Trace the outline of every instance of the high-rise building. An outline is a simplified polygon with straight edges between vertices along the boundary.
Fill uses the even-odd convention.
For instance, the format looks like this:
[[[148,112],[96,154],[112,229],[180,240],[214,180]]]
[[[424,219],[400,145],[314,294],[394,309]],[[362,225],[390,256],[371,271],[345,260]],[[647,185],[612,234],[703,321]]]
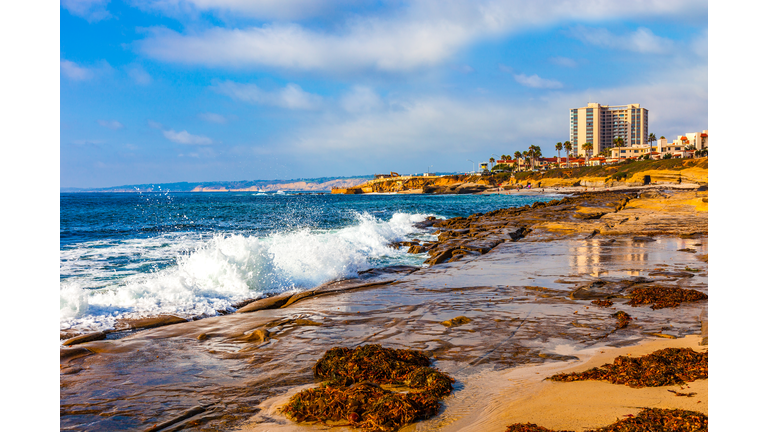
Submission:
[[[591,154],[595,155],[605,149],[614,147],[614,139],[621,137],[625,147],[647,145],[648,131],[648,109],[640,108],[640,104],[633,104],[617,106],[602,106],[597,103],[589,103],[586,107],[570,109],[570,141],[578,155],[584,156],[587,152],[583,149],[583,145],[589,142],[593,145]]]

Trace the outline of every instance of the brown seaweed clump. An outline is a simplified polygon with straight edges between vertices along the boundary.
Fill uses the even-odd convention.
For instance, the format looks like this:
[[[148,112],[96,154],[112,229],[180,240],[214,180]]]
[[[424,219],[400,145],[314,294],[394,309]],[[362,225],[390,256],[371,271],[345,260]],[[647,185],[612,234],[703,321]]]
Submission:
[[[420,351],[384,348],[379,345],[365,345],[353,349],[336,347],[326,352],[313,368],[314,376],[329,379],[318,388],[305,390],[293,396],[282,409],[286,416],[297,422],[345,422],[349,425],[371,431],[386,431],[395,430],[416,420],[429,418],[439,411],[439,400],[451,392],[453,379],[441,372],[428,366],[431,361]],[[414,391],[407,393],[395,392],[382,388],[381,385],[405,385]]]
[[[591,303],[600,307],[609,307],[613,305],[614,303],[610,300],[593,300]]]
[[[612,316],[616,317],[618,321],[616,329],[619,329],[626,328],[628,324],[632,318],[630,315],[623,311],[619,311],[612,315]]]
[[[522,424],[524,423],[516,423],[511,425],[507,428],[506,432],[574,432],[572,431],[557,431],[553,430],[540,426],[536,424],[528,423]]]
[[[623,384],[634,388],[647,387],[655,387],[679,384],[708,378],[708,352],[699,353],[689,348],[666,348],[638,358],[623,356],[615,358],[613,364],[606,364],[599,368],[593,368],[583,372],[557,374],[547,378],[553,381],[561,381],[565,382],[587,380],[607,381],[616,384]]]
[[[465,324],[466,324],[472,321],[470,318],[463,316],[457,316],[459,317],[452,318],[452,319],[441,322],[441,324],[447,327],[451,327],[458,326]]]
[[[655,431],[678,432],[704,432],[708,430],[708,417],[702,413],[693,411],[674,409],[645,408],[638,415],[619,420],[608,426],[591,430],[587,432],[642,432]],[[570,431],[555,431],[531,423],[523,424],[519,423],[509,426],[506,432],[572,432]]]
[[[686,289],[674,287],[669,287],[653,286],[634,289],[630,294],[631,298],[629,305],[636,306],[650,303],[653,310],[671,307],[677,307],[683,302],[691,302],[709,298],[705,294],[693,289]]]

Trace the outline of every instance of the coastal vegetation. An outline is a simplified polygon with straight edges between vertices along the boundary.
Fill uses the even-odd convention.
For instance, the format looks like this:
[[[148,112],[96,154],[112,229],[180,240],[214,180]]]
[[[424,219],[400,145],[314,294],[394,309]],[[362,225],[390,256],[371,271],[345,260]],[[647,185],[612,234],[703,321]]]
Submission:
[[[707,169],[708,165],[708,159],[676,159],[637,161],[626,161],[613,165],[592,166],[576,167],[568,169],[556,169],[538,172],[532,172],[530,171],[515,173],[514,177],[518,180],[539,180],[549,178],[562,178],[603,177],[618,180],[626,179],[637,173],[654,170],[665,170],[680,171],[687,168],[695,168]]]

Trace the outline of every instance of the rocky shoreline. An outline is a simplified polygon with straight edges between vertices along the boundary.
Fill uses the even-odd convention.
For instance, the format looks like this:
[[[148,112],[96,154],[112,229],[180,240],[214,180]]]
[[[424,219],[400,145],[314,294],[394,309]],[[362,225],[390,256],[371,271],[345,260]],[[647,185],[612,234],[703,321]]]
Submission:
[[[436,419],[409,426],[410,430],[454,430],[463,423],[485,424],[460,407],[472,407],[499,396],[505,388],[477,388],[488,375],[538,365],[563,369],[583,363],[600,351],[635,344],[650,338],[669,342],[693,334],[706,345],[706,300],[663,309],[628,305],[632,290],[647,287],[675,287],[707,292],[707,190],[677,191],[659,187],[649,189],[582,193],[544,203],[445,220],[430,219],[420,224],[436,234],[436,241],[393,245],[426,254],[426,267],[396,267],[365,272],[356,279],[328,283],[314,289],[257,300],[241,306],[237,313],[190,321],[161,317],[151,322],[127,324],[122,338],[99,336],[68,341],[61,349],[61,429],[222,430],[246,426],[252,430],[313,430],[312,426],[294,424],[275,412],[275,401],[313,384],[312,365],[330,346],[357,346],[364,343],[423,350],[462,384],[457,392],[446,400],[448,417],[441,413]],[[618,310],[628,311],[632,319],[620,330],[611,315]],[[615,305],[604,310],[589,302],[610,299]]]

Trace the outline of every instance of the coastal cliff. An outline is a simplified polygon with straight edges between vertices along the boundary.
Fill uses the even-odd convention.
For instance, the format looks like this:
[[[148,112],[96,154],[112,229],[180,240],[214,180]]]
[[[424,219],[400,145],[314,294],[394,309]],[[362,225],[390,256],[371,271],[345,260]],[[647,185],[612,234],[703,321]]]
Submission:
[[[654,161],[632,161],[606,166],[566,168],[535,172],[497,172],[485,175],[460,175],[420,177],[408,176],[373,180],[351,187],[333,189],[334,194],[393,193],[461,194],[482,192],[488,189],[497,188],[513,189],[519,186],[537,188],[598,187],[605,188],[628,187],[647,185],[696,185],[700,186],[708,184],[708,157],[695,159],[674,159]]]

